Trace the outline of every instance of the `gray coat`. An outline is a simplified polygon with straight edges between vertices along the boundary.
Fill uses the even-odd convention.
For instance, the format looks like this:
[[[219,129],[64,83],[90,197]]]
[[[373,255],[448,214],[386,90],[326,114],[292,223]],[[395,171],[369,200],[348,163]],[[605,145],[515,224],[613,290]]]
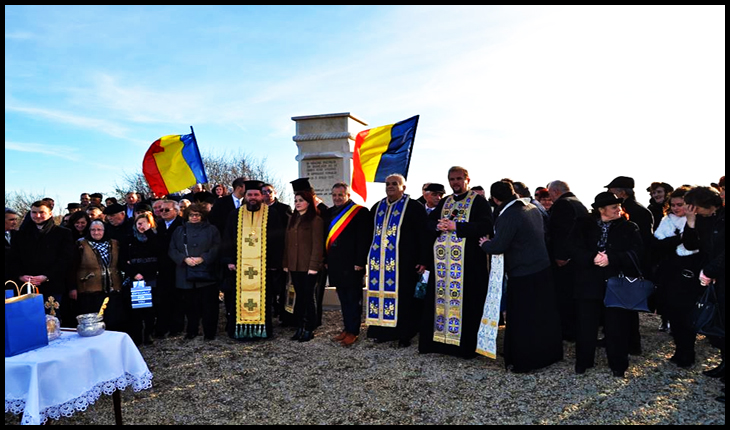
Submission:
[[[170,244],[168,254],[175,264],[176,276],[176,287],[182,289],[189,289],[198,288],[214,284],[218,281],[200,282],[190,282],[186,280],[186,272],[187,264],[184,263],[184,259],[189,256],[194,257],[202,257],[212,272],[217,274],[219,254],[221,239],[218,229],[207,221],[202,221],[199,223],[186,223],[181,227],[176,229],[173,234]],[[185,237],[185,232],[187,235],[187,253],[184,245]]]

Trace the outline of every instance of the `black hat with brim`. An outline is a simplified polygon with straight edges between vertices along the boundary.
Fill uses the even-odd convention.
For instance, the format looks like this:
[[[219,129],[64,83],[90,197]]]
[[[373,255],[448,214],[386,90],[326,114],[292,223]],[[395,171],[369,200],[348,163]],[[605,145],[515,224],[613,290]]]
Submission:
[[[601,192],[595,197],[594,201],[591,206],[595,209],[615,204],[619,204],[623,203],[623,198],[620,198],[610,192]]]
[[[108,215],[112,215],[120,212],[124,212],[126,207],[118,203],[114,203],[114,204],[108,206],[103,210],[103,214]]]
[[[430,183],[425,189],[425,191],[438,193],[445,194],[445,189],[444,185],[436,183]]]
[[[635,182],[633,178],[624,176],[619,176],[612,180],[609,184],[604,187],[607,188],[616,188],[633,189],[635,185]]]

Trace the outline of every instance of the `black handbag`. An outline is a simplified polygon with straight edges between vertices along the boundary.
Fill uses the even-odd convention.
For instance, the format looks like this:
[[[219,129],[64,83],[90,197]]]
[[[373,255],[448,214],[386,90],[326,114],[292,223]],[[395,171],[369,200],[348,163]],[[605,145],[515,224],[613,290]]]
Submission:
[[[725,337],[725,325],[724,318],[719,307],[715,289],[715,283],[710,283],[698,299],[692,314],[692,323],[697,333],[703,334],[707,336],[720,337]]]
[[[207,262],[199,265],[193,266],[186,266],[186,280],[190,282],[210,282],[218,280],[210,268],[209,269]],[[184,225],[183,227],[184,247],[186,256],[190,257],[188,252],[187,241],[186,227]]]
[[[632,250],[628,254],[636,269],[639,276],[635,278],[628,277],[621,273],[617,276],[610,277],[607,281],[606,293],[604,299],[604,305],[607,307],[615,307],[630,310],[649,312],[648,299],[655,290],[654,284],[650,281],[644,278]]]

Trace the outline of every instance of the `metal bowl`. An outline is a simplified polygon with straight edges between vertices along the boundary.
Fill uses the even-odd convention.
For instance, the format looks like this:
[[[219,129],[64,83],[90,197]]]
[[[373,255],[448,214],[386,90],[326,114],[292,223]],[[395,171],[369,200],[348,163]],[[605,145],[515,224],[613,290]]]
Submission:
[[[101,334],[105,331],[105,324],[103,321],[103,317],[98,316],[98,314],[94,313],[84,314],[77,316],[78,326],[77,331],[80,336],[86,337],[95,336]]]

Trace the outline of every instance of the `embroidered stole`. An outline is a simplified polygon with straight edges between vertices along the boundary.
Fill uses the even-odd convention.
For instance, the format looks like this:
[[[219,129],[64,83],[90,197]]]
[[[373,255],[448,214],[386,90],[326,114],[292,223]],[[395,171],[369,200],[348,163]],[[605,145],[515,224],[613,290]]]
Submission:
[[[503,283],[505,279],[504,270],[504,254],[491,255],[491,265],[489,278],[488,291],[483,310],[483,314],[477,336],[477,347],[476,352],[490,358],[496,359],[498,328],[503,287]],[[498,216],[502,214],[513,204],[521,199],[525,204],[529,203],[529,198],[516,199],[507,204],[500,212]]]
[[[237,240],[238,248],[236,264],[237,268],[236,281],[236,324],[234,338],[247,338],[266,337],[266,242],[268,211],[268,205],[261,205],[261,209],[255,212],[251,212],[244,206],[238,212],[238,225]]]
[[[435,285],[435,308],[433,341],[453,345],[460,345],[462,329],[464,258],[466,239],[457,237],[457,232],[441,232],[434,245]],[[447,197],[442,208],[441,217],[450,219],[456,222],[468,222],[472,206],[477,194],[473,191],[468,191],[467,196],[459,201],[455,201],[453,194]]]
[[[367,274],[367,292],[366,299],[367,305],[366,324],[387,327],[396,327],[398,311],[398,263],[400,230],[407,206],[409,195],[405,194],[401,199],[393,203],[388,203],[387,198],[382,200],[379,204],[375,216],[375,229],[374,236],[369,252]]]
[[[326,250],[329,251],[331,245],[339,236],[354,218],[355,216],[363,207],[358,205],[351,201],[348,205],[342,209],[338,215],[334,217],[330,223],[328,235],[326,242]]]

